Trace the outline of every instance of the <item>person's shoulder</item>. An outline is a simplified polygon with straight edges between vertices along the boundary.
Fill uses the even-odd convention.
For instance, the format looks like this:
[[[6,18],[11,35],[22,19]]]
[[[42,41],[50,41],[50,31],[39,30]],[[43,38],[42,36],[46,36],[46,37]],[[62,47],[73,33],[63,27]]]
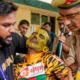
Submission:
[[[55,55],[55,54],[50,51],[48,53],[47,51],[44,55],[44,56],[50,58],[48,57],[58,58],[59,58],[59,57]]]
[[[15,32],[16,33],[12,33],[12,37],[16,37],[21,36],[19,34]]]
[[[51,51],[47,51],[49,52],[45,52],[43,57],[45,58],[43,59],[48,59],[54,55]]]
[[[13,33],[12,36],[13,40],[20,40],[24,38],[17,33]]]
[[[15,33],[13,33],[12,36],[12,44],[13,42],[16,46],[19,41],[20,39],[21,41],[21,36],[19,34]]]
[[[61,61],[61,59],[53,53],[50,51],[48,52],[47,52],[44,54],[45,58],[49,59],[47,58],[53,58],[58,60]]]
[[[45,53],[44,58],[43,56],[43,60],[46,64],[47,63],[48,66],[50,63],[55,64],[56,61],[57,65],[59,63],[60,64],[64,64],[63,60],[54,54],[50,52],[51,53]]]

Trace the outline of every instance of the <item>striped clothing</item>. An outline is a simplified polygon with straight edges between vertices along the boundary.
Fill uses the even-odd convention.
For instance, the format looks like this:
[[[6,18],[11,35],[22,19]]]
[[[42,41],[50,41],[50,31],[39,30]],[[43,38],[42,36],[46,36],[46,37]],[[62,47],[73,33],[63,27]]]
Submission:
[[[16,80],[55,80],[55,75],[58,79],[60,77],[58,76],[59,74],[63,76],[61,77],[66,77],[68,74],[69,69],[65,66],[63,61],[58,57],[50,53],[45,53],[47,54],[41,53],[42,54],[41,57],[38,58],[38,55],[35,59],[35,57],[31,59],[32,58],[30,58],[32,62],[30,64],[27,62],[30,62],[29,59],[27,59],[28,61],[25,60],[25,62],[20,64],[17,64],[15,67],[15,74],[14,72]]]

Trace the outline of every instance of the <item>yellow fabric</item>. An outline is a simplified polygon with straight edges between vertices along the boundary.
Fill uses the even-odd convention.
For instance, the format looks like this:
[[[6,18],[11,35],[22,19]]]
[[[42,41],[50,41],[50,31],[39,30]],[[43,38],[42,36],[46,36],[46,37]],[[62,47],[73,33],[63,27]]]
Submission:
[[[54,6],[58,6],[64,4],[66,0],[52,0],[52,5]]]
[[[76,75],[76,79],[74,80],[80,80],[80,71],[78,71]]]
[[[36,53],[34,54],[29,54],[25,57],[25,61],[26,60],[28,64],[32,64],[33,62],[33,64],[37,63],[37,61],[41,60],[41,58],[43,54],[44,53]]]
[[[61,0],[53,0],[52,3],[53,6],[57,6],[61,8],[67,8],[76,4],[80,2],[80,0],[73,0],[73,2],[67,3],[65,2],[68,0],[59,1]]]

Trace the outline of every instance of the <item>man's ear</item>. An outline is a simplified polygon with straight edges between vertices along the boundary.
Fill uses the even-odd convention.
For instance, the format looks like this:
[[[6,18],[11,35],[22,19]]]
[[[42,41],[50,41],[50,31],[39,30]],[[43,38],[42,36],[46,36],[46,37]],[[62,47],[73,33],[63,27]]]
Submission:
[[[49,51],[49,49],[46,45],[44,48],[43,46],[43,51],[44,53]]]

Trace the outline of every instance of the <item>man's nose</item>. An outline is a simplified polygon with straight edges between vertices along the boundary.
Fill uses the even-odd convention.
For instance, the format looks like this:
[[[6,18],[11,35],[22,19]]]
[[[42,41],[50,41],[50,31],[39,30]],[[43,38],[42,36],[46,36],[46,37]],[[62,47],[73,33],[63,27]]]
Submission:
[[[66,25],[66,26],[70,24],[71,24],[71,20],[70,20],[66,18],[64,18],[64,25]]]
[[[9,32],[14,33],[16,30],[14,26],[11,26],[9,30]]]
[[[27,32],[27,29],[24,29],[24,32]]]

